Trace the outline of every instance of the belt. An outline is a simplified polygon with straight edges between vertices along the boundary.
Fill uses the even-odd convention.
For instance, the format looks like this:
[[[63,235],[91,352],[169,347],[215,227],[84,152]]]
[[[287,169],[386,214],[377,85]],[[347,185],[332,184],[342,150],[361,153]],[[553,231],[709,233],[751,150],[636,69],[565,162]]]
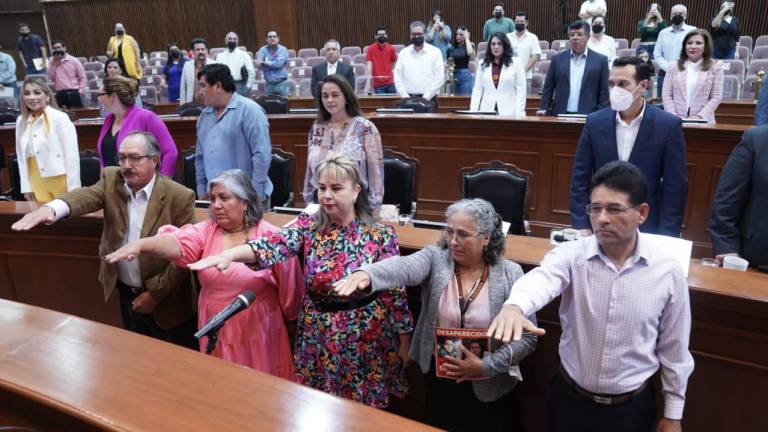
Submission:
[[[627,401],[643,391],[647,385],[648,381],[647,380],[635,390],[630,392],[617,395],[596,394],[588,391],[580,387],[567,373],[561,364],[558,372],[565,382],[579,395],[597,404],[606,405],[616,405]]]
[[[121,280],[117,279],[117,283],[118,287],[123,287],[129,289],[135,294],[140,294],[147,290],[146,289],[142,287],[136,287],[128,285],[121,281]]]
[[[316,308],[321,312],[335,312],[356,309],[365,306],[369,304],[378,298],[379,294],[378,291],[368,296],[356,299],[344,301],[329,300],[333,297],[331,297],[308,290],[307,293],[314,303]]]

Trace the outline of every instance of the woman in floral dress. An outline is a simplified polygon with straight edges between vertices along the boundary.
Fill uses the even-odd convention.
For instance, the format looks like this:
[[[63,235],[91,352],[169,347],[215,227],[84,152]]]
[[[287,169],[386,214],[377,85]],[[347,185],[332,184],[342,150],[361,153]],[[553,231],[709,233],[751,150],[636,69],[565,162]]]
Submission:
[[[267,238],[250,241],[246,244],[206,258],[189,266],[195,271],[214,266],[225,272],[233,261],[251,263],[256,270],[266,268],[297,255],[303,255],[307,293],[299,319],[294,363],[297,382],[325,392],[380,408],[388,407],[390,394],[403,398],[408,389],[404,374],[413,323],[407,304],[405,290],[400,286],[380,293],[361,293],[358,297],[344,298],[334,295],[332,284],[364,265],[398,254],[397,239],[393,228],[374,221],[356,163],[345,156],[335,155],[320,163],[317,170],[320,210],[313,217],[303,213],[295,223]]]

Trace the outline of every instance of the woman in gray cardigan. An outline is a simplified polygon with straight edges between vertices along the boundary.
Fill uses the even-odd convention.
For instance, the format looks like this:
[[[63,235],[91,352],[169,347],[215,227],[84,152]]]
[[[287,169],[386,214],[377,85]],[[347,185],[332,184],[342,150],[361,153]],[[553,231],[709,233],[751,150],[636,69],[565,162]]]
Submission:
[[[341,295],[349,295],[358,290],[385,290],[395,286],[422,286],[421,294],[422,310],[416,326],[409,356],[418,363],[424,375],[426,394],[426,410],[429,424],[448,430],[473,430],[496,427],[503,423],[509,431],[522,429],[516,394],[513,390],[520,377],[518,363],[535,349],[536,337],[528,333],[519,341],[501,345],[492,340],[492,354],[480,358],[461,345],[462,359],[449,359],[445,365],[448,372],[455,380],[437,378],[435,371],[435,327],[454,328],[461,327],[486,329],[509,295],[513,283],[523,274],[519,265],[503,258],[505,239],[501,229],[501,220],[489,202],[481,199],[465,199],[452,204],[446,212],[448,226],[438,245],[427,247],[409,256],[397,256],[363,267],[335,285],[335,290]]]

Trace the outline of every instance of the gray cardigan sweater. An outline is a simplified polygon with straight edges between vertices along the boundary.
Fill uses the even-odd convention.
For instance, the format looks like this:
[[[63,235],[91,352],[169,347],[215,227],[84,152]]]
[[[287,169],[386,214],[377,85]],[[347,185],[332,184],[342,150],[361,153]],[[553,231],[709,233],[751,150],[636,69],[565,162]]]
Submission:
[[[422,311],[417,323],[410,349],[409,356],[418,363],[423,373],[429,372],[434,352],[435,328],[438,316],[439,300],[454,273],[454,262],[448,251],[435,246],[429,246],[413,254],[406,256],[397,256],[359,268],[371,276],[373,291],[387,290],[395,286],[415,286],[422,285],[421,295]],[[513,389],[517,382],[517,378],[510,375],[510,368],[518,363],[535,349],[536,337],[526,332],[520,341],[504,344],[492,339],[492,355],[483,359],[484,375],[491,378],[472,381],[476,397],[481,401],[488,402],[496,400]],[[490,290],[490,316],[495,317],[509,296],[513,283],[524,274],[519,265],[502,257],[498,263],[489,269],[488,286]],[[535,316],[527,317],[535,324]]]

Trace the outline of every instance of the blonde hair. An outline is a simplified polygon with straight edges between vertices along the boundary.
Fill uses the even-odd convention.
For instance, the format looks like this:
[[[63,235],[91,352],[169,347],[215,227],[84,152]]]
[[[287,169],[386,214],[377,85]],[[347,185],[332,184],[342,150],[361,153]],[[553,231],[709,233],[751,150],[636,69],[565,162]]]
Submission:
[[[337,179],[349,180],[355,185],[359,185],[361,189],[354,204],[354,210],[357,218],[361,224],[368,225],[376,224],[373,216],[368,196],[367,186],[361,179],[357,162],[353,161],[349,157],[339,154],[332,154],[317,165],[316,172],[316,178],[320,179],[325,172]],[[315,220],[320,231],[324,230],[332,223],[323,209],[315,214]]]
[[[31,113],[23,99],[24,88],[29,84],[31,84],[39,87],[48,98],[46,105],[58,110],[58,106],[54,94],[43,77],[30,76],[24,79],[21,89],[20,104],[21,119],[19,125],[18,135],[21,136],[26,128],[28,115]]]

